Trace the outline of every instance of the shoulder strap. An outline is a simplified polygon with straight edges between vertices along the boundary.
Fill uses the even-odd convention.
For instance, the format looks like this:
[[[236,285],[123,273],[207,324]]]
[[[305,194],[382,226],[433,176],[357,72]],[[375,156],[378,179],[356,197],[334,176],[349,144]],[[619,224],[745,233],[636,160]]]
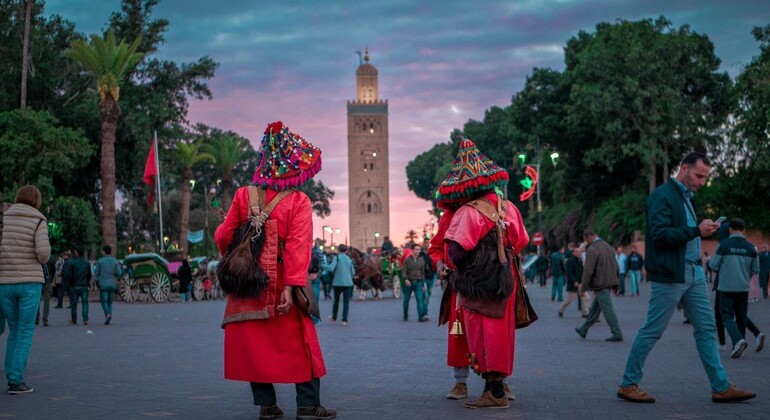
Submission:
[[[503,221],[505,214],[506,204],[502,204],[504,200],[499,196],[496,208],[490,201],[483,198],[468,202],[467,205],[471,206],[493,222],[494,222],[498,231],[498,242],[497,240],[498,256],[501,264],[506,264],[508,261],[504,247],[503,238],[505,229]]]
[[[277,194],[270,203],[266,205],[266,192],[262,187],[248,186],[249,200],[249,213],[248,217],[252,225],[255,229],[255,234],[252,238],[252,241],[256,240],[261,234],[262,227],[272,211],[282,199],[289,195],[294,190],[284,190],[277,193]]]

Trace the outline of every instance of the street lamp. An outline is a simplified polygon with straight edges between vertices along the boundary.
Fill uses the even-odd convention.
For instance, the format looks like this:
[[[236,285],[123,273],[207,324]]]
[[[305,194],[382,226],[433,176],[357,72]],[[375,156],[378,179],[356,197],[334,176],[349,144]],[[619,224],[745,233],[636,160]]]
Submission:
[[[380,233],[378,232],[374,232],[374,244],[375,250],[377,247],[377,243],[379,236],[380,238]]]
[[[542,155],[542,150],[554,150],[549,156],[553,165],[556,166],[559,157],[559,153],[555,151],[552,145],[548,143],[540,144],[540,138],[536,136],[536,142],[534,149],[537,159],[537,163],[526,164],[526,153],[518,153],[517,157],[521,164],[535,167],[538,180],[535,186],[536,192],[538,224],[537,227],[539,233],[542,229],[542,211],[541,188],[542,180],[543,178],[541,173]],[[526,147],[531,150],[533,147],[529,143]],[[531,181],[528,186],[531,188]],[[523,180],[521,184],[525,184]]]
[[[325,247],[326,240],[325,242],[325,233],[327,232],[331,232],[333,236],[333,232],[330,226],[326,225],[324,225],[322,229],[322,240]],[[333,246],[333,242],[332,240],[332,244]],[[332,238],[333,240],[333,237]]]

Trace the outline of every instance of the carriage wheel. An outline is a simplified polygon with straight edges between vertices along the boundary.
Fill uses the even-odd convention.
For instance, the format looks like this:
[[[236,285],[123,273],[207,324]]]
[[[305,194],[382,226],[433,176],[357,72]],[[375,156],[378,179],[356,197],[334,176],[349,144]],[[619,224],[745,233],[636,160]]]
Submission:
[[[202,279],[199,278],[194,280],[193,290],[193,294],[196,300],[198,301],[202,301],[204,296],[204,292],[203,283]]]
[[[133,278],[127,274],[125,274],[120,278],[119,285],[119,293],[123,301],[127,303],[131,303],[137,301],[139,297],[140,293],[138,282]]]
[[[400,279],[397,275],[393,275],[392,279],[392,283],[393,295],[395,299],[398,299],[402,297],[401,292],[402,294],[401,288]]]
[[[153,274],[150,280],[150,292],[152,299],[156,302],[162,303],[167,301],[169,297],[170,291],[170,281],[169,276],[162,272],[157,272]]]

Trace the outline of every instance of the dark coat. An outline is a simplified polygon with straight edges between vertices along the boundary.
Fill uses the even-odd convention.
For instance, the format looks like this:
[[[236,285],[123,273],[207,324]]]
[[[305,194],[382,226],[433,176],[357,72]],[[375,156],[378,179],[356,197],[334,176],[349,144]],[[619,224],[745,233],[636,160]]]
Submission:
[[[566,265],[566,290],[569,292],[577,292],[578,288],[574,286],[575,281],[579,284],[582,282],[583,268],[582,260],[573,256],[569,256],[567,260]]]

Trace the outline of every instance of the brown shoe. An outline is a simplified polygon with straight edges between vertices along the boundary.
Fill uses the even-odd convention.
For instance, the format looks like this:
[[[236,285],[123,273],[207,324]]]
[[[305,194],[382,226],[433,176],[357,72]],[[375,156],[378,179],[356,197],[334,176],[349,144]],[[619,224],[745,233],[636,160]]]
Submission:
[[[469,402],[464,403],[464,407],[474,409],[480,408],[503,409],[509,408],[509,401],[505,398],[498,399],[494,397],[490,391],[486,391],[477,400]]]
[[[297,407],[297,419],[315,420],[328,419],[334,419],[336,416],[336,411],[319,405],[314,407],[313,406],[307,407]]]
[[[639,388],[637,384],[626,387],[619,386],[617,394],[617,397],[631,402],[642,403],[654,403],[655,399],[644,391]]]
[[[504,391],[505,393],[506,399],[510,401],[514,401],[516,398],[512,391],[511,390],[508,384],[504,383],[503,384]]]
[[[755,398],[757,394],[737,388],[735,385],[731,384],[729,388],[722,392],[712,392],[712,401],[716,403],[731,402],[737,402],[749,400]]]
[[[457,400],[462,399],[467,397],[467,385],[464,383],[460,383],[458,382],[450,392],[446,396],[447,399]]]
[[[259,420],[268,420],[277,419],[283,417],[283,412],[278,405],[272,405],[268,406],[260,406],[260,413]]]

